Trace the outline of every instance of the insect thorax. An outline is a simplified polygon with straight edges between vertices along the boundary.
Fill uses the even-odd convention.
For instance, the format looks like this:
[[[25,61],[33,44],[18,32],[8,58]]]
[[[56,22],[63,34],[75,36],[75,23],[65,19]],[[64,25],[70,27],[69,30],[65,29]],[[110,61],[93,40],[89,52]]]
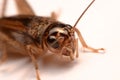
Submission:
[[[62,48],[63,43],[62,42],[66,40],[64,39],[68,39],[71,35],[70,34],[71,32],[70,31],[72,27],[70,25],[62,23],[50,18],[46,17],[34,17],[30,24],[29,25],[28,32],[37,42],[43,46],[43,45],[47,45],[45,46],[51,48],[55,49]]]
[[[56,21],[47,17],[33,17],[33,19],[32,20],[28,26],[29,27],[28,30],[28,34],[32,36],[35,40],[41,44],[42,42],[42,38],[44,33],[51,23],[55,22]]]

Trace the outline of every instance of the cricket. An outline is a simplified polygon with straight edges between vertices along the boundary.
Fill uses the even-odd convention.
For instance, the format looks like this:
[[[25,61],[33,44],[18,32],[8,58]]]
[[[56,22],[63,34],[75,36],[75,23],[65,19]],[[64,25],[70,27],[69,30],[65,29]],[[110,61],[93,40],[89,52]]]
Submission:
[[[11,54],[8,52],[14,52],[15,50],[18,51],[17,54],[20,54],[24,56],[28,56],[31,59],[35,69],[36,76],[36,80],[41,80],[41,78],[38,67],[37,58],[42,55],[46,54],[48,51],[56,55],[69,57],[69,58],[72,62],[74,59],[79,57],[78,42],[79,40],[82,45],[83,48],[95,53],[100,53],[98,52],[104,51],[104,48],[100,48],[96,49],[89,46],[87,44],[81,34],[80,30],[78,30],[76,26],[85,13],[94,2],[96,0],[92,0],[90,4],[88,5],[72,27],[71,25],[58,21],[57,18],[58,13],[57,15],[55,12],[51,13],[51,17],[41,16],[36,16],[33,10],[26,0],[13,0],[16,2],[18,11],[20,15],[11,16],[7,17],[5,15],[6,10],[7,0],[3,0],[2,11],[1,9],[0,13],[2,16],[0,19],[0,52],[2,52],[2,56],[0,58],[0,62],[4,62],[7,58],[7,54]],[[75,37],[76,35],[77,37],[77,38]],[[76,33],[77,35],[74,34]]]

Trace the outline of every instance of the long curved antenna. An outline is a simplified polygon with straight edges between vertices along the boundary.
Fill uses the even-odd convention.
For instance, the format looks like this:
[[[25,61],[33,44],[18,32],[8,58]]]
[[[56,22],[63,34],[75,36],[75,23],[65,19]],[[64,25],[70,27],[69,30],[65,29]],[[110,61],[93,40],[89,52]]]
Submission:
[[[80,31],[76,28],[75,28],[78,23],[82,17],[88,9],[93,3],[95,0],[93,0],[87,7],[80,16],[77,20],[73,27],[73,28],[77,34],[81,43],[83,47],[91,51],[96,53],[101,52],[105,52],[105,49],[104,48],[100,48],[96,49],[91,47],[87,45],[83,37],[82,36]]]
[[[86,8],[77,20],[73,27],[77,27],[76,26],[82,17],[88,9],[93,3],[95,0],[93,0]]]

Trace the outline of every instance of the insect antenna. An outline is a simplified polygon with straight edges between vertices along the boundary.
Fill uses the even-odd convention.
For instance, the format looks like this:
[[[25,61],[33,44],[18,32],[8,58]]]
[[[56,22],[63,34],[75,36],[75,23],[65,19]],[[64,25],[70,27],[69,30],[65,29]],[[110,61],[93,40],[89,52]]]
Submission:
[[[94,48],[88,46],[85,41],[83,37],[82,36],[81,32],[76,28],[75,28],[78,23],[82,17],[88,9],[93,3],[95,0],[93,0],[86,8],[77,20],[73,27],[73,29],[77,34],[81,43],[83,47],[91,51],[96,53],[97,52],[105,52],[105,49],[103,48],[94,49]]]
[[[85,13],[88,9],[93,3],[95,0],[93,0],[86,8],[77,20],[73,27],[77,27],[76,26]]]

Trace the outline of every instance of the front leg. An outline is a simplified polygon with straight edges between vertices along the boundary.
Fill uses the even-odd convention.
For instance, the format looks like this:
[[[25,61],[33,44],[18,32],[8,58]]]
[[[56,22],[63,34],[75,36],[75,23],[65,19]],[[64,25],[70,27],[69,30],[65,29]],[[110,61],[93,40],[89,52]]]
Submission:
[[[37,62],[37,58],[33,53],[34,50],[32,46],[31,45],[27,45],[28,54],[30,57],[34,65],[36,73],[36,76],[37,80],[41,80],[40,77],[39,70]]]

